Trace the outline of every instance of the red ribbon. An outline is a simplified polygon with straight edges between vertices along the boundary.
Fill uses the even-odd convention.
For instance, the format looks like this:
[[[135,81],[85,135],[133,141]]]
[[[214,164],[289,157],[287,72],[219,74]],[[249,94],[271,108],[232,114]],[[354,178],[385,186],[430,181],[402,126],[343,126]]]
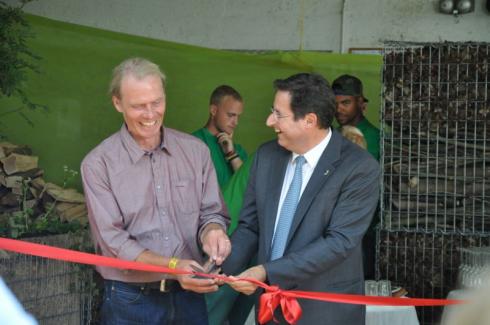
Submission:
[[[460,300],[436,299],[402,298],[382,297],[302,291],[282,290],[277,286],[270,286],[253,278],[242,278],[235,280],[223,275],[209,274],[170,268],[131,261],[123,260],[71,250],[12,239],[0,238],[0,249],[6,250],[18,253],[58,260],[83,264],[109,267],[178,275],[193,274],[205,277],[218,279],[228,282],[241,280],[251,282],[264,289],[265,293],[261,294],[258,318],[260,325],[275,319],[273,311],[280,305],[285,320],[290,324],[294,324],[300,319],[302,312],[301,308],[297,300],[298,298],[340,303],[367,305],[406,306],[440,306],[464,303]]]

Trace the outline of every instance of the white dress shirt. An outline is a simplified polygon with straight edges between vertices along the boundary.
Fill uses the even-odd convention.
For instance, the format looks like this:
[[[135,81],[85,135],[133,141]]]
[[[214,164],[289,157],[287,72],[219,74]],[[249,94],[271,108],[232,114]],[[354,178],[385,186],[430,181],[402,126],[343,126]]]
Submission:
[[[305,162],[302,169],[302,185],[300,193],[300,199],[303,192],[307,185],[318,162],[320,158],[327,146],[331,138],[332,134],[331,128],[329,128],[328,133],[323,140],[314,147],[307,152],[303,154],[306,161]],[[289,161],[287,167],[283,182],[278,209],[276,215],[274,230],[274,235],[276,230],[282,206],[291,183],[294,175],[295,165],[296,164],[295,159],[300,155],[293,152]]]

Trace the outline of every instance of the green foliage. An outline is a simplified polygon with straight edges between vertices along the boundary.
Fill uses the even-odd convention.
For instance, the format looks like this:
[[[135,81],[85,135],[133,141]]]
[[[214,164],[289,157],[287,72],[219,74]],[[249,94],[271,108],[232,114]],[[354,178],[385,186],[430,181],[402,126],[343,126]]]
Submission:
[[[22,107],[8,110],[4,112],[0,112],[0,117],[15,112],[21,115],[31,125],[33,124],[23,112],[24,108],[32,109],[41,108],[46,109],[46,106],[31,102],[22,88],[27,78],[27,71],[39,72],[37,65],[33,63],[41,58],[31,52],[26,44],[28,39],[33,36],[30,30],[30,26],[24,16],[22,9],[24,5],[33,0],[19,0],[20,6],[16,7],[10,6],[0,0],[0,98],[3,96],[9,97],[14,96],[19,98],[23,105]]]

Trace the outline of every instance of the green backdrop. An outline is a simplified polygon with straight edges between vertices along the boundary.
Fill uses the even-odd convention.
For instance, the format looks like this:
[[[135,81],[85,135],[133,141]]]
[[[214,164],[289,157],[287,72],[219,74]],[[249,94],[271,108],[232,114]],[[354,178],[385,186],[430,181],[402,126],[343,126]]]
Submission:
[[[119,129],[123,120],[112,106],[107,90],[112,68],[128,57],[141,56],[149,59],[160,65],[167,75],[167,109],[164,125],[187,132],[191,132],[203,126],[208,117],[208,102],[211,91],[219,84],[230,84],[242,94],[245,102],[245,109],[236,132],[236,140],[251,152],[261,143],[274,137],[273,132],[264,125],[273,99],[272,80],[300,72],[317,72],[323,74],[330,82],[342,73],[350,73],[359,77],[365,84],[365,94],[369,99],[368,118],[377,125],[378,119],[382,56],[367,55],[335,54],[312,52],[277,52],[261,54],[253,54],[209,49],[150,39],[55,21],[35,16],[27,16],[35,36],[28,44],[33,52],[41,56],[41,74],[30,73],[25,89],[31,100],[48,106],[49,112],[38,111],[26,112],[35,125],[30,127],[17,113],[4,116],[0,122],[0,132],[14,143],[30,145],[40,158],[39,163],[45,170],[45,179],[59,183],[63,181],[63,164],[74,170],[79,170],[80,163],[86,153],[103,139]],[[19,101],[9,98],[0,98],[0,113],[20,106]],[[80,179],[76,178],[70,185],[80,189]]]

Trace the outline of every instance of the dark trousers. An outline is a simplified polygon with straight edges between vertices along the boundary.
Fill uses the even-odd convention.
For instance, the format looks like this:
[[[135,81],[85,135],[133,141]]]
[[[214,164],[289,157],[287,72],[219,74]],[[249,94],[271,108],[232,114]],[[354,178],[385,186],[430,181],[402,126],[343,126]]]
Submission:
[[[163,324],[204,325],[208,324],[206,305],[203,294],[182,290],[164,293],[157,290],[143,290],[136,286],[117,281],[105,280],[104,287],[105,287],[104,298],[101,311],[102,324],[107,325],[134,325],[138,324],[151,325]]]

